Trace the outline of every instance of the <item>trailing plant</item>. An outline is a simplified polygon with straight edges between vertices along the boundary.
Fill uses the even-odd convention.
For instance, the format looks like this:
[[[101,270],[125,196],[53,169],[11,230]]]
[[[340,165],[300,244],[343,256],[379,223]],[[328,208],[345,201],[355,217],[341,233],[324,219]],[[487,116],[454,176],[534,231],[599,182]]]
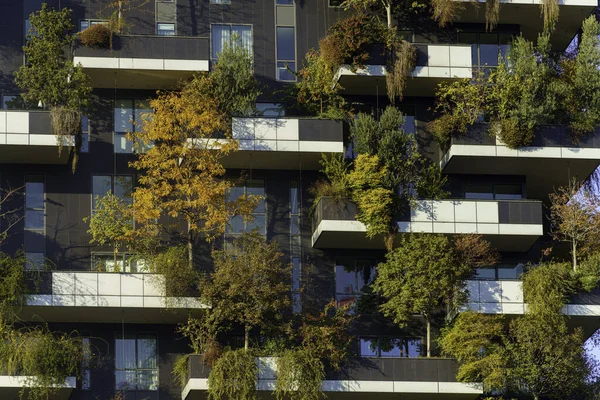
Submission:
[[[390,47],[389,55],[386,68],[386,84],[388,97],[393,105],[397,97],[401,101],[403,97],[403,92],[407,82],[409,74],[412,74],[416,64],[416,49],[411,43],[398,37],[397,31],[393,30],[391,33],[392,37]]]
[[[277,400],[291,399],[292,400],[318,400],[326,397],[321,388],[322,382],[325,378],[325,372],[323,363],[320,358],[315,356],[313,352],[301,349],[299,350],[288,350],[279,355],[277,362],[277,370],[274,394]]]
[[[19,253],[13,257],[1,252],[0,253],[0,328],[6,328],[5,324],[9,324],[15,321],[18,309],[23,305],[24,296],[29,288],[28,282],[24,267],[25,263],[25,258],[23,254]]]
[[[558,20],[559,16],[559,0],[542,0],[540,4],[541,13],[543,18],[544,26],[544,33],[549,34],[553,32],[555,27],[555,24]]]
[[[432,14],[432,18],[437,21],[440,27],[444,27],[456,19],[456,18],[464,9],[464,5],[459,2],[457,2],[450,0],[431,0]]]
[[[80,43],[87,47],[105,49],[110,47],[111,43],[111,32],[109,28],[104,24],[95,24],[90,26],[84,30],[78,33]]]
[[[165,294],[168,298],[185,297],[189,297],[193,292],[200,279],[198,271],[194,269],[190,269],[187,256],[187,247],[180,245],[178,246],[169,247],[155,255],[149,260],[148,260],[151,272],[158,274],[164,278],[165,290]]]
[[[173,363],[172,376],[174,380],[179,383],[180,387],[183,388],[185,387],[188,381],[188,374],[189,354],[185,354],[177,358],[175,362]]]
[[[208,398],[211,400],[226,400],[230,399],[249,400],[253,400],[257,398],[256,393],[256,383],[258,368],[253,354],[243,349],[226,351],[214,364],[208,379]]]
[[[500,0],[486,0],[486,8],[485,12],[486,26],[486,31],[492,31],[497,26],[499,19],[500,12],[501,2]]]
[[[345,199],[349,197],[351,193],[350,189],[350,185],[348,177],[348,167],[342,154],[333,153],[329,154],[323,153],[320,162],[322,167],[321,172],[325,178],[317,180],[309,189],[309,193],[314,196],[313,203],[309,211],[311,215],[322,197],[331,197],[335,202],[340,203]]]
[[[42,4],[41,10],[29,16],[32,28],[27,37],[27,42],[23,49],[27,61],[15,74],[15,82],[23,91],[22,96],[25,101],[34,104],[41,103],[51,110],[51,120],[54,133],[57,137],[59,154],[66,142],[74,152],[71,169],[75,170],[81,145],[81,114],[89,110],[91,89],[90,79],[83,71],[82,67],[73,63],[71,51],[76,38],[72,32],[74,28],[71,18],[71,10],[67,8],[58,11],[50,8],[46,4]],[[70,140],[71,135],[75,135],[75,141]]]

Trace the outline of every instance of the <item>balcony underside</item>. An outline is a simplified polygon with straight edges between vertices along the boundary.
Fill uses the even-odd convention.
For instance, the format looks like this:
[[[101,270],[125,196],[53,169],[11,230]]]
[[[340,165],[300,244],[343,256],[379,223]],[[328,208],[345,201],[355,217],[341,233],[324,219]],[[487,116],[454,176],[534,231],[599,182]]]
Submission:
[[[85,68],[85,72],[90,76],[92,87],[97,88],[137,89],[171,89],[175,88],[182,82],[191,79],[196,71],[173,71],[134,69],[129,70],[105,68]]]
[[[0,163],[5,164],[15,163],[16,164],[51,164],[62,165],[68,162],[70,155],[70,151],[68,147],[63,147],[60,157],[58,153],[58,147],[56,144],[56,137],[53,135],[47,139],[54,141],[54,145],[48,144],[41,145],[29,144],[12,144],[10,145],[0,144]]]
[[[478,174],[501,175],[526,175],[527,194],[529,198],[546,199],[549,193],[553,193],[557,187],[566,185],[570,179],[574,177],[581,181],[585,181],[600,164],[600,149],[574,149],[570,157],[561,158],[545,157],[541,154],[532,153],[528,156],[524,151],[520,157],[499,157],[488,154],[481,149],[471,155],[466,155],[467,151],[455,155],[455,146],[452,146],[450,156],[443,168],[444,172],[450,174],[470,174],[476,170]],[[475,148],[487,147],[492,148],[497,146],[469,146]],[[561,148],[554,148],[557,152]]]
[[[597,1],[591,0],[561,0],[559,8],[560,15],[550,41],[554,50],[562,51],[566,48],[581,26],[582,21],[597,7]],[[509,2],[502,0],[500,10],[499,20],[503,24],[517,24],[525,38],[535,41],[538,35],[543,29],[543,20],[540,13],[540,0],[513,0]],[[486,6],[485,1],[480,0],[475,3],[465,1],[465,10],[453,21],[457,23],[485,23],[485,12]]]
[[[338,82],[342,86],[344,95],[387,96],[386,81],[385,74],[374,75],[370,74],[359,74],[344,74],[340,75]],[[433,97],[439,83],[444,82],[451,82],[454,78],[426,77],[419,77],[415,78],[408,78],[406,86],[404,90],[403,95],[407,97]]]
[[[367,238],[364,225],[356,221],[323,220],[313,234],[312,240],[314,248],[369,249],[385,249],[383,236],[377,236],[372,239]],[[491,245],[499,251],[523,252],[528,250],[542,234],[542,226],[533,225],[497,224],[501,230],[506,225],[511,229],[511,233],[497,234],[487,234],[481,225],[479,231],[475,225],[472,229],[454,233],[481,233],[484,239],[490,242]],[[431,231],[413,230],[415,232],[434,233],[442,233],[449,234],[447,230],[441,229],[432,229]],[[394,244],[399,246],[403,232],[396,235]],[[518,234],[519,229],[529,234]]]
[[[320,161],[322,157],[322,152],[267,151],[250,151],[242,150],[223,158],[222,163],[227,169],[263,169],[286,170],[317,170],[321,169]],[[343,145],[339,142],[339,150],[334,153],[343,153]],[[323,152],[327,152],[324,148]]]

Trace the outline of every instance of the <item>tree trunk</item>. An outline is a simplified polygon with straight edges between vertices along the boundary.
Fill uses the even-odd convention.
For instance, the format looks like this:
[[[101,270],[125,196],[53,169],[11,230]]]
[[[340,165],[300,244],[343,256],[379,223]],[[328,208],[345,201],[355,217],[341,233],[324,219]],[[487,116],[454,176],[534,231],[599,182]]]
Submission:
[[[426,319],[427,333],[427,339],[426,337],[427,345],[427,356],[428,358],[431,357],[431,324],[430,320],[428,316],[426,316],[425,319]]]
[[[388,28],[392,28],[392,7],[391,2],[388,2],[385,6],[387,18],[387,22]]]
[[[117,252],[118,250],[116,244],[113,247],[113,272],[124,272],[117,269]]]
[[[577,257],[576,253],[577,249],[577,244],[576,240],[573,240],[572,243],[572,257],[573,269],[576,273],[577,269]]]
[[[248,351],[249,347],[249,339],[250,327],[247,325],[245,325],[244,340],[244,347],[245,351]]]
[[[187,241],[188,255],[188,266],[192,271],[194,268],[193,245],[193,234],[191,228],[191,223],[188,218],[187,224],[188,223]]]

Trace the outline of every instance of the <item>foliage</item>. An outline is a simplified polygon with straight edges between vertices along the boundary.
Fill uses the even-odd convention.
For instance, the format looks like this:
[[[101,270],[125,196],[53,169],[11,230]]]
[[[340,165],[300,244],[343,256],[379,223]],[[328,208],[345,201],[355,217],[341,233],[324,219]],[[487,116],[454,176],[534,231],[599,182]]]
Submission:
[[[275,386],[275,396],[277,400],[289,399],[294,400],[317,400],[326,398],[321,389],[322,382],[325,378],[325,372],[323,362],[312,352],[308,350],[287,350],[277,358],[277,374]]]
[[[191,295],[192,290],[199,281],[199,273],[194,269],[189,268],[186,246],[180,246],[167,247],[164,251],[158,253],[149,260],[150,268],[151,272],[158,274],[165,279],[165,296],[170,297],[187,297]]]
[[[247,216],[253,211],[257,198],[243,195],[233,201],[224,196],[234,183],[224,178],[226,172],[220,160],[237,149],[237,142],[231,139],[214,140],[225,132],[227,138],[231,129],[228,112],[245,112],[252,92],[244,79],[251,71],[242,70],[250,67],[250,63],[245,54],[233,49],[224,51],[211,74],[199,74],[178,92],[162,93],[149,104],[155,111],[153,117],[145,120],[142,128],[129,135],[132,140],[144,146],[155,145],[130,164],[134,168],[145,172],[140,178],[133,195],[136,221],[146,225],[166,214],[175,218],[182,217],[188,223],[188,262],[193,269],[193,248],[199,235],[210,241],[224,233],[228,221],[235,215]],[[228,95],[222,98],[216,96],[228,90]]]
[[[327,366],[335,370],[339,370],[342,364],[347,360],[349,347],[352,341],[352,337],[349,333],[349,329],[354,317],[348,314],[348,308],[336,306],[336,302],[332,300],[325,306],[323,310],[315,314],[309,312],[304,314],[299,330],[301,341],[301,347],[318,359],[326,361]]]
[[[23,298],[28,288],[26,276],[24,268],[25,260],[23,254],[17,254],[14,258],[8,255],[0,252],[0,328],[5,328],[4,324],[12,322],[16,319],[16,312],[23,302]]]
[[[523,278],[523,290],[528,307],[526,314],[511,320],[507,326],[501,317],[484,315],[468,312],[459,315],[452,326],[443,329],[439,342],[445,355],[457,358],[460,364],[457,378],[462,381],[482,380],[490,391],[530,395],[536,398],[560,399],[565,398],[581,398],[590,368],[583,346],[584,340],[581,329],[568,330],[566,316],[560,313],[567,296],[575,290],[577,274],[573,273],[567,263],[544,263],[528,271]]]
[[[483,120],[489,122],[490,134],[498,137],[507,146],[513,149],[530,145],[533,139],[535,126],[543,124],[568,124],[574,142],[593,132],[600,120],[600,96],[597,90],[600,86],[600,52],[598,35],[600,28],[594,17],[590,17],[583,23],[581,44],[577,53],[574,57],[566,53],[558,56],[550,52],[549,36],[547,32],[539,36],[536,45],[522,37],[516,37],[507,56],[499,60],[498,67],[485,74],[481,73],[472,78],[438,86],[436,111],[441,114],[429,124],[430,130],[445,151],[452,136],[465,134],[471,124]],[[549,0],[543,4],[555,4],[555,0]]]
[[[15,74],[15,82],[23,90],[22,97],[27,102],[35,104],[41,102],[51,109],[58,108],[52,119],[54,132],[60,149],[66,141],[74,151],[75,156],[71,165],[74,171],[81,144],[81,123],[79,117],[81,112],[86,112],[90,106],[91,87],[89,78],[83,71],[82,67],[74,64],[70,53],[76,37],[72,33],[71,10],[67,8],[60,10],[51,9],[44,3],[41,10],[29,16],[32,29],[27,36],[27,42],[23,49],[27,61]],[[74,144],[69,140],[64,140],[71,135],[75,135],[76,139]],[[69,117],[61,121],[58,115]]]
[[[395,230],[393,226],[392,209],[393,198],[394,192],[384,185],[384,181],[388,174],[386,166],[381,167],[379,157],[361,154],[355,159],[354,168],[348,175],[349,184],[352,190],[352,199],[358,206],[359,211],[355,217],[367,227],[366,235],[371,239],[377,235],[391,233],[385,241],[392,241],[395,234]],[[387,244],[388,249],[392,247],[392,243]]]
[[[391,317],[394,323],[402,327],[407,324],[412,315],[417,314],[422,315],[426,321],[428,331],[427,352],[430,356],[430,321],[434,313],[444,305],[452,305],[464,299],[464,283],[474,272],[475,268],[494,259],[494,254],[489,254],[490,246],[479,236],[472,236],[466,239],[459,239],[454,243],[444,235],[434,234],[412,234],[403,235],[401,245],[386,254],[386,261],[378,265],[378,273],[373,285],[374,291],[380,294],[383,299],[380,308],[384,316]],[[477,250],[468,253],[464,248],[469,242]]]
[[[178,326],[178,331],[189,339],[192,350],[196,354],[202,354],[207,365],[212,366],[219,359],[222,354],[222,347],[217,340],[217,334],[220,330],[225,328],[224,324],[220,324],[214,323],[215,317],[213,313],[204,316],[200,319],[189,317],[186,323]]]
[[[301,78],[294,88],[297,92],[295,99],[298,103],[306,108],[308,113],[323,118],[338,120],[346,118],[345,103],[343,97],[339,95],[340,85],[334,80],[335,68],[340,64],[336,61],[332,61],[325,58],[326,48],[329,42],[324,39],[320,42],[320,51],[310,50],[306,54],[303,67],[297,75]],[[337,49],[337,45],[331,44]]]
[[[211,72],[210,87],[210,94],[213,100],[217,103],[217,107],[221,114],[229,118],[233,116],[250,116],[256,113],[256,99],[262,93],[255,75],[253,65],[253,56],[242,44],[240,38],[234,35],[232,38],[233,45],[230,46],[226,44],[220,54]]]
[[[203,293],[213,312],[223,320],[241,324],[244,328],[245,336],[245,349],[249,349],[249,335],[251,330],[256,327],[260,327],[265,330],[279,327],[285,313],[290,311],[291,304],[289,295],[290,289],[291,265],[284,265],[282,259],[283,254],[279,251],[278,246],[275,242],[267,243],[256,231],[242,235],[234,240],[231,249],[220,251],[213,251],[214,271],[210,276],[209,284],[203,284]]]
[[[94,243],[101,245],[110,244],[113,248],[116,267],[116,260],[117,254],[126,243],[130,240],[133,229],[133,210],[130,204],[112,193],[108,193],[101,197],[96,195],[95,202],[96,205],[93,214],[89,217],[84,218],[84,222],[89,223],[89,228],[88,232],[92,237],[90,243]]]
[[[564,187],[559,188],[556,192],[549,195],[551,203],[550,207],[552,232],[555,240],[570,242],[571,247],[572,267],[576,272],[578,265],[578,257],[594,252],[600,243],[600,233],[597,228],[600,221],[600,214],[598,210],[600,206],[600,198],[594,193],[586,188],[580,188],[580,183],[573,179]]]
[[[501,4],[501,0],[486,0],[486,8],[485,12],[486,26],[486,31],[491,31],[497,26],[499,19],[500,10]]]
[[[409,74],[411,74],[416,65],[416,48],[409,42],[398,37],[397,31],[392,30],[393,39],[391,41],[389,55],[386,68],[386,84],[388,97],[393,105],[397,97],[401,101],[403,97],[403,92],[407,82]]]
[[[111,32],[109,28],[104,24],[95,24],[78,33],[80,43],[87,47],[105,49],[110,47],[111,37]]]
[[[440,27],[444,27],[453,21],[464,10],[464,6],[458,2],[450,0],[431,0],[432,14],[432,18],[437,21]],[[487,12],[486,17],[487,19]]]
[[[588,292],[596,288],[600,282],[600,253],[596,252],[589,256],[578,265],[578,269],[574,275],[577,282],[578,287]]]
[[[107,26],[111,34],[111,48],[112,46],[112,35],[126,33],[131,27],[124,15],[129,13],[134,14],[143,12],[145,7],[149,2],[151,0],[110,0],[106,6],[98,13],[99,19],[106,20],[107,22]]]
[[[256,381],[258,369],[253,354],[243,349],[226,351],[214,364],[208,379],[208,396],[209,400],[224,400],[228,399],[251,400],[256,399]]]
[[[185,387],[188,381],[188,372],[189,354],[187,354],[177,358],[173,364],[172,375],[173,379],[177,381],[182,389]]]
[[[505,325],[504,316],[486,315],[471,311],[460,313],[451,326],[443,327],[438,342],[444,354],[457,359],[459,365],[457,380],[463,382],[482,382],[488,388],[502,388],[506,380],[504,372],[508,367],[503,345],[505,340]]]
[[[336,202],[340,202],[344,199],[350,196],[350,184],[348,178],[348,167],[342,154],[333,153],[329,154],[323,153],[320,162],[322,167],[321,171],[325,178],[317,180],[309,189],[309,193],[314,196],[314,201],[309,213],[313,213],[316,206],[323,197],[332,197]]]
[[[541,13],[543,18],[544,24],[544,33],[549,34],[554,31],[555,24],[558,20],[559,16],[559,0],[542,0],[540,5],[541,9]]]

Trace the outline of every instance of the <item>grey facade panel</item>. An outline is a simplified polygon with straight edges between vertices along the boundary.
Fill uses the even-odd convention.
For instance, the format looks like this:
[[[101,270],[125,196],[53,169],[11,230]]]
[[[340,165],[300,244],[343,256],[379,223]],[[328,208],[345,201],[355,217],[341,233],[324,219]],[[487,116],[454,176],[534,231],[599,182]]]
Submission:
[[[40,112],[30,111],[29,114],[29,134],[51,134],[52,130],[49,112],[41,111]]]
[[[175,2],[170,2],[156,1],[156,22],[175,23],[177,20],[177,11]]]
[[[304,141],[336,141],[343,142],[343,123],[339,121],[312,119],[299,119],[299,140]]]
[[[498,201],[499,222],[502,224],[535,224],[542,225],[542,203],[538,201]]]

